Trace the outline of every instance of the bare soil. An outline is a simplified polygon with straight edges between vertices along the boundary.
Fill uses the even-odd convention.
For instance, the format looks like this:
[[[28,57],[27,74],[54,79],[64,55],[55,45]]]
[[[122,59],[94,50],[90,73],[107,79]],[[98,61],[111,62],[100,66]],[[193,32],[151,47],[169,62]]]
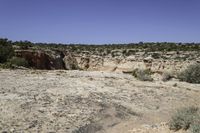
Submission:
[[[199,106],[200,100],[200,85],[196,84],[191,84],[174,80],[166,82],[158,80],[151,82],[144,82],[136,80],[133,76],[121,73],[93,71],[69,71],[59,70],[55,71],[25,70],[0,70],[0,132],[49,132],[90,133],[174,133],[168,129],[168,122],[172,114],[179,108],[192,105]],[[187,131],[178,131],[182,133]]]

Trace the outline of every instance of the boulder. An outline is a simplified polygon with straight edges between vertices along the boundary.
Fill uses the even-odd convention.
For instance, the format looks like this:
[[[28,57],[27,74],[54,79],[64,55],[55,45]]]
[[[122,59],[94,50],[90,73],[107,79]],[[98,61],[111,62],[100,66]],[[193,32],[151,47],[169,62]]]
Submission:
[[[65,53],[65,55],[63,59],[65,69],[68,70],[78,70],[79,68],[78,63],[76,59],[76,58],[73,57],[72,54],[68,53]]]
[[[84,57],[84,56],[80,58],[80,60],[79,64],[82,69],[87,70],[90,66],[90,58],[88,57]]]

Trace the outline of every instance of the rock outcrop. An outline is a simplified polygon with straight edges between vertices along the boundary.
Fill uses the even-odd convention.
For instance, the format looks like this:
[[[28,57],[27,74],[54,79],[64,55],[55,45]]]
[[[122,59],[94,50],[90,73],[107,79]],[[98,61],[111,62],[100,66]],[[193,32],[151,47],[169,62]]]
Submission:
[[[19,57],[23,58],[27,60],[30,66],[36,69],[48,69],[46,70],[55,69],[62,69],[64,68],[59,55],[58,54],[54,55],[51,56],[44,51],[40,50],[35,50],[37,51],[31,50],[16,50],[15,53],[17,57]]]
[[[78,63],[76,59],[73,57],[71,53],[67,53],[66,51],[64,58],[63,57],[64,66],[66,70],[75,70],[79,69]]]
[[[172,52],[135,52],[134,54],[127,56],[122,53],[121,54],[119,50],[117,51],[112,51],[112,53],[105,56],[91,55],[82,55],[80,54],[75,56],[78,62],[78,64],[82,69],[86,70],[115,71],[131,71],[137,68],[147,69],[151,69],[153,71],[158,72],[162,72],[167,70],[180,71],[180,70],[185,68],[190,64],[197,62],[200,60],[200,54],[197,52],[193,51],[190,52],[180,51],[177,53],[176,51]]]
[[[37,51],[31,50],[16,50],[15,53],[17,57],[20,57],[26,59],[31,67],[37,69],[45,69],[49,70],[60,69],[64,69],[71,70],[78,69],[78,65],[76,59],[69,53],[61,51],[49,51],[35,50]]]
[[[168,70],[179,71],[179,70],[187,67],[191,63],[200,61],[200,54],[197,52],[187,52],[183,51],[175,52],[177,51],[171,52],[144,52],[140,51],[138,52],[134,51],[131,55],[125,55],[122,50],[117,50],[113,51],[109,54],[105,55],[92,54],[88,52],[84,52],[77,54],[65,51],[55,51],[51,50],[47,51],[43,50],[16,50],[16,56],[24,58],[28,61],[31,67],[38,69],[50,69],[48,70],[56,69],[77,70],[77,69],[97,71],[131,71],[137,68],[147,69],[151,69],[153,71],[163,71]]]

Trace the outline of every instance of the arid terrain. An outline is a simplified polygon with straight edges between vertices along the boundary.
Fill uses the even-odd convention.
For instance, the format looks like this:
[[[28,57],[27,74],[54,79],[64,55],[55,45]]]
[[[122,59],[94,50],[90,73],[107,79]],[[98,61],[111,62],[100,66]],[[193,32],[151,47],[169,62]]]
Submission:
[[[164,82],[159,79],[160,75],[156,73],[152,76],[156,79],[152,82],[146,82],[137,80],[131,75],[120,72],[87,71],[73,70],[68,71],[64,70],[16,70],[0,69],[0,131],[3,132],[54,132],[89,133],[171,133],[168,126],[168,122],[172,114],[179,108],[194,105],[199,107],[200,99],[200,84],[191,84],[173,79],[167,82]],[[187,132],[181,130],[178,132]]]
[[[0,0],[0,133],[200,133],[200,0]]]
[[[0,132],[23,133],[29,132],[32,133],[96,133],[172,133],[176,130],[180,133],[192,132],[199,133],[200,129],[199,125],[200,113],[198,118],[198,113],[200,105],[200,63],[200,44],[166,43],[150,43],[128,44],[104,45],[79,45],[49,44],[25,42],[13,42],[6,39],[0,39]],[[176,113],[178,109],[185,109],[181,114]],[[178,114],[177,119],[173,119],[175,114]],[[191,109],[189,111],[183,107]]]

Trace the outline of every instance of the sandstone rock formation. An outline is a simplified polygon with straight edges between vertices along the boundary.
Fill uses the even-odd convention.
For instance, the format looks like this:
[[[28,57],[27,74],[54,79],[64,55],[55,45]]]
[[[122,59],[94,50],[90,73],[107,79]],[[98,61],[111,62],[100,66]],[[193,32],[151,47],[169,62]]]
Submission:
[[[151,69],[153,71],[158,71],[163,72],[161,71],[171,70],[178,71],[186,67],[190,64],[194,62],[198,62],[200,59],[200,54],[194,51],[192,52],[186,52],[182,51],[176,52],[177,51],[171,52],[151,52],[135,51],[128,55],[124,54],[122,50],[117,50],[111,51],[111,53],[106,55],[96,54],[91,54],[90,52],[84,51],[78,54],[64,51],[57,51],[49,50],[51,51],[39,50],[16,50],[16,54],[17,56],[25,58],[33,68],[40,69],[65,69],[69,70],[76,69],[88,70],[97,71],[120,71],[118,72],[127,71],[131,71],[137,68],[147,69]]]
[[[80,67],[85,70],[89,70],[118,71],[120,72],[125,71],[131,71],[137,68],[147,69],[151,69],[153,71],[158,72],[169,71],[167,70],[179,71],[182,69],[186,68],[189,64],[200,61],[200,54],[197,52],[188,52],[180,51],[177,53],[176,51],[172,52],[146,52],[138,51],[140,52],[135,52],[131,55],[126,56],[125,54],[124,56],[122,52],[120,55],[120,50],[116,50],[105,56],[91,55],[93,54],[87,56],[79,54],[80,55],[75,55],[76,58]]]
[[[15,52],[17,57],[21,57],[27,60],[30,66],[37,69],[45,69],[49,70],[54,69],[64,69],[63,62],[62,63],[61,53],[57,53],[53,52],[55,53],[51,52],[49,55],[47,52],[40,50],[35,50],[37,51],[31,50],[16,50]]]
[[[78,64],[76,60],[72,55],[72,54],[66,52],[60,51],[53,51],[33,50],[16,50],[15,53],[17,57],[19,57],[23,58],[27,60],[30,66],[36,69],[47,69],[47,70],[62,69],[70,70],[79,69]]]
[[[66,70],[75,70],[79,69],[78,63],[76,59],[72,56],[72,54],[65,52],[65,55],[63,59],[64,65]]]

